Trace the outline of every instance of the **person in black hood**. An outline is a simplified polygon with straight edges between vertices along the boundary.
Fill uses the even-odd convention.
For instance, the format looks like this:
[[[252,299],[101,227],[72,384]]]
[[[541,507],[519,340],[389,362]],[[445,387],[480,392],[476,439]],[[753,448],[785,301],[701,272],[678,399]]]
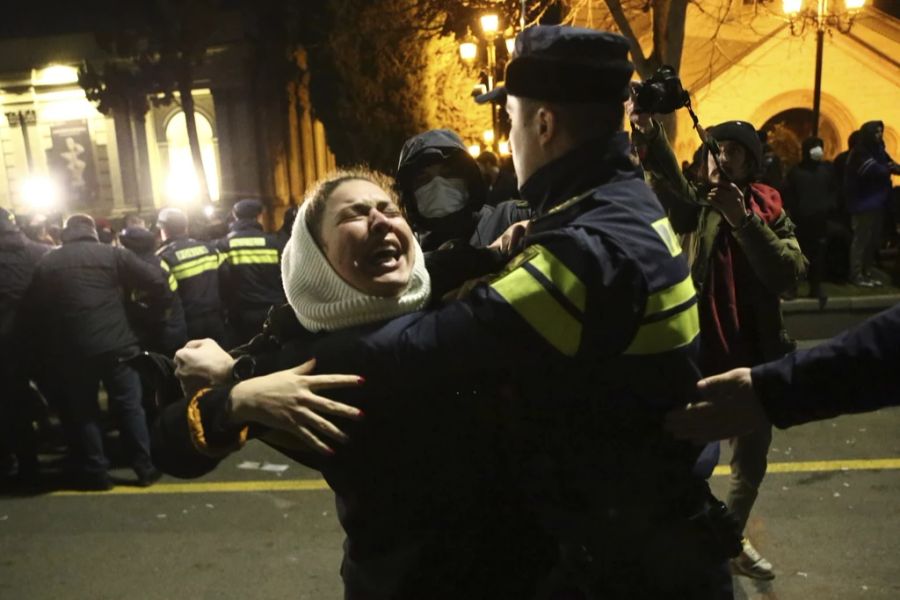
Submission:
[[[467,241],[469,245],[479,248],[489,245],[513,223],[528,219],[531,214],[526,204],[513,201],[499,203],[496,208],[485,205],[488,189],[478,165],[456,133],[447,129],[433,129],[408,139],[401,150],[396,179],[402,207],[419,237],[424,252],[428,253],[449,242]]]
[[[122,246],[133,252],[144,261],[163,272],[167,280],[172,296],[172,304],[169,310],[162,315],[147,303],[146,294],[140,290],[126,290],[127,310],[130,322],[144,349],[160,353],[170,357],[187,342],[187,329],[184,311],[178,291],[178,282],[165,261],[155,253],[158,245],[157,237],[145,227],[127,227],[119,236]]]
[[[797,236],[802,250],[810,263],[808,271],[809,296],[819,299],[823,304],[826,298],[821,288],[824,272],[828,215],[835,210],[838,185],[832,164],[824,160],[824,146],[821,138],[811,137],[802,142],[802,161],[790,171],[786,180],[784,203],[797,228]]]
[[[0,461],[4,472],[0,474],[15,474],[21,479],[28,479],[36,474],[38,466],[35,437],[28,411],[30,394],[28,380],[20,363],[19,340],[17,340],[19,316],[22,301],[30,284],[37,264],[43,255],[50,251],[50,246],[32,241],[20,230],[11,212],[0,207],[0,374],[4,383],[5,392],[0,397]]]
[[[73,485],[84,489],[105,490],[112,486],[107,470],[108,464],[104,451],[97,391],[101,379],[108,394],[110,410],[118,418],[121,436],[140,485],[151,485],[160,475],[150,461],[149,435],[141,400],[141,387],[138,373],[121,361],[138,353],[138,340],[127,319],[123,289],[139,290],[145,294],[147,304],[162,314],[172,303],[172,295],[162,271],[142,261],[129,250],[100,243],[93,218],[78,213],[69,218],[62,234],[62,246],[44,256],[38,264],[29,294],[27,323],[31,340],[40,340],[40,351],[33,355],[43,373],[52,375],[71,454]]]

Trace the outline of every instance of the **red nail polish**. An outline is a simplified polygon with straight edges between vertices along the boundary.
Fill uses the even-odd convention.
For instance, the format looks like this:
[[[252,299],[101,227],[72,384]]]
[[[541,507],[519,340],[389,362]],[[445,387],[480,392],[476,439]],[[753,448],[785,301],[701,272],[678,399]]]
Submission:
[[[325,453],[329,456],[334,456],[336,451],[330,448],[325,448]]]
[[[363,410],[359,409],[356,410],[358,410],[358,414],[360,418],[365,418],[365,413]]]
[[[363,385],[366,381],[364,377],[360,376],[359,378],[358,376],[358,385]]]

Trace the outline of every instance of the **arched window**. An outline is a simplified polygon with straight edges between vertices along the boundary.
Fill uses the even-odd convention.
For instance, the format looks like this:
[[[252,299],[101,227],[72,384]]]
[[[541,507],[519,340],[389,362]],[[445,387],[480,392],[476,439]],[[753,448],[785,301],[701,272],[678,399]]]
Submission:
[[[166,176],[166,194],[170,201],[181,204],[187,204],[199,200],[200,188],[196,178],[188,139],[185,114],[179,111],[169,120],[165,131],[168,150],[168,172]],[[199,112],[194,112],[202,160],[211,198],[214,202],[219,200],[219,182],[212,128],[208,119]]]

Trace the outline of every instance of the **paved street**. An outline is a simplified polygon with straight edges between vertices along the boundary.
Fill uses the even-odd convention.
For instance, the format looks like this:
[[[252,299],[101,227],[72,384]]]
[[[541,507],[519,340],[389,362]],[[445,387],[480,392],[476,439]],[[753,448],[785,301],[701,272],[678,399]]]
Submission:
[[[342,537],[335,517],[332,496],[314,473],[292,464],[282,475],[252,467],[285,464],[278,454],[253,442],[209,477],[187,483],[168,478],[147,490],[122,485],[104,494],[70,493],[0,499],[0,598],[37,600],[66,598],[89,599],[253,598],[336,599],[342,597],[338,569]],[[812,424],[776,434],[770,458],[773,472],[768,476],[749,530],[758,548],[775,564],[779,577],[768,586],[737,578],[736,598],[777,600],[859,598],[893,600],[900,596],[900,409]],[[722,495],[728,478],[717,474],[712,485]],[[832,462],[810,466],[810,461],[844,461],[848,471]],[[806,468],[825,470],[797,472]]]

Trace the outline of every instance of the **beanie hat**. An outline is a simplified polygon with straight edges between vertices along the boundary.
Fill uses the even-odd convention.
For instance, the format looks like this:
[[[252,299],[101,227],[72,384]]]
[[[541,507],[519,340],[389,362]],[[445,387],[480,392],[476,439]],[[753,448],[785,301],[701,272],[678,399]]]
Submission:
[[[763,151],[761,142],[754,126],[747,122],[743,121],[727,121],[709,129],[708,132],[716,141],[733,141],[742,145],[747,151],[755,163],[755,169],[759,170],[762,166],[762,157]]]
[[[285,294],[289,303],[303,327],[312,332],[336,330],[357,325],[385,320],[424,308],[429,303],[431,288],[430,277],[425,267],[424,256],[418,243],[414,238],[414,260],[407,288],[397,297],[382,297],[363,293],[347,283],[335,272],[309,230],[306,217],[310,203],[305,201],[300,207],[292,229],[291,237],[284,249],[282,260],[282,278]]]

